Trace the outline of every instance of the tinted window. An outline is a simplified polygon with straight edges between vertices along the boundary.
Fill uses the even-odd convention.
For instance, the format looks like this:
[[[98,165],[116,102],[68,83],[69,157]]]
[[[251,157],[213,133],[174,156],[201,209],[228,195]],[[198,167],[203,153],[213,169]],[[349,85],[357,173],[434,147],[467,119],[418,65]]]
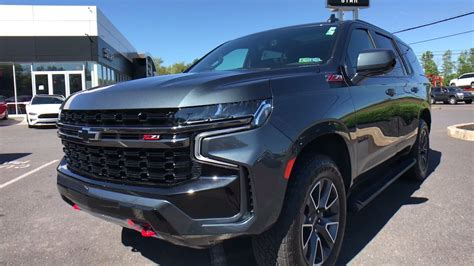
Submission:
[[[222,58],[222,62],[216,61],[215,63],[216,65],[215,70],[227,70],[243,68],[244,67],[245,59],[247,58],[248,50],[249,49],[237,49],[231,52],[230,52]]]
[[[39,97],[34,97],[32,101],[33,106],[34,105],[39,104],[59,104],[63,103],[64,100],[62,98],[56,97],[46,97],[43,96]]]
[[[362,29],[356,29],[352,31],[346,56],[347,60],[348,71],[352,74],[356,74],[357,62],[358,56],[360,52],[374,48],[372,41],[369,36],[367,31]]]
[[[451,92],[463,92],[463,90],[459,88],[455,87],[450,87],[447,89]]]
[[[432,91],[435,92],[439,92],[442,90],[439,88],[433,88]]]
[[[331,58],[334,45],[338,32],[338,26],[323,25],[321,26],[314,26],[284,29],[265,32],[252,35],[231,41],[217,48],[190,69],[189,72],[198,72],[243,69],[271,69],[312,65],[324,64]]]
[[[466,74],[465,73],[464,78],[473,78],[474,76],[474,74]]]
[[[418,60],[418,59],[415,54],[411,48],[401,43],[397,43],[399,44],[399,48],[401,51],[402,55],[407,63],[411,69],[410,74],[412,70],[415,74],[421,75],[424,75],[424,71]]]
[[[5,102],[6,101],[6,97],[2,96],[0,96],[0,102]]]
[[[385,36],[379,34],[375,34],[375,38],[377,45],[378,48],[383,48],[392,50],[397,56],[396,57],[396,64],[393,70],[385,76],[401,76],[405,75],[401,61],[399,57],[398,58],[398,53],[394,45],[393,40]]]

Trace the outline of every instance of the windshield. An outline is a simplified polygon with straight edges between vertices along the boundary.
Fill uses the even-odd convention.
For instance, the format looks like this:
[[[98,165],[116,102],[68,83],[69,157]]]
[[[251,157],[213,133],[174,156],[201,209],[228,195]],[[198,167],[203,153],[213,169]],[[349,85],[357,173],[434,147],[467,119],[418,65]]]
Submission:
[[[326,63],[331,57],[337,33],[337,27],[330,25],[319,25],[296,28],[292,28],[270,31],[252,35],[231,41],[220,46],[205,57],[188,71],[190,72],[221,71],[227,70],[248,69],[273,69],[289,67],[295,67],[307,65],[316,65]]]
[[[31,104],[35,105],[40,104],[62,104],[64,100],[65,99],[63,99],[59,97],[46,97],[42,96],[40,97],[34,97]]]

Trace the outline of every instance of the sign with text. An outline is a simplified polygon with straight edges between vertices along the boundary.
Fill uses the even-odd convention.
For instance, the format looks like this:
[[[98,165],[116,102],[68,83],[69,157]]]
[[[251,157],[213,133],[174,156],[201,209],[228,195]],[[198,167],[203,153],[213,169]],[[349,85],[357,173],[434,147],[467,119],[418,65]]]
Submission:
[[[344,7],[351,8],[368,8],[369,6],[369,0],[327,0],[327,7],[334,8],[346,8]]]

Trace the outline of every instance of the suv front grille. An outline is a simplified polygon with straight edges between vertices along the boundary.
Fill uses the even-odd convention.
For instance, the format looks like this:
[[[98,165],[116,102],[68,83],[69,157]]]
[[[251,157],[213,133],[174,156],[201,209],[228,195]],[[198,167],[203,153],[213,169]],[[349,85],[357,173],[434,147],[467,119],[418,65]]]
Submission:
[[[72,172],[98,180],[122,183],[128,183],[136,185],[159,185],[166,186],[178,184],[195,178],[201,176],[201,168],[200,164],[194,162],[191,158],[190,148],[170,149],[148,149],[116,148],[92,146],[85,145],[63,140],[65,158],[69,168]]]
[[[60,121],[65,124],[87,126],[166,126],[174,126],[175,122],[174,115],[177,109],[145,109],[141,110],[102,110],[98,111],[92,110],[64,110],[61,112]]]

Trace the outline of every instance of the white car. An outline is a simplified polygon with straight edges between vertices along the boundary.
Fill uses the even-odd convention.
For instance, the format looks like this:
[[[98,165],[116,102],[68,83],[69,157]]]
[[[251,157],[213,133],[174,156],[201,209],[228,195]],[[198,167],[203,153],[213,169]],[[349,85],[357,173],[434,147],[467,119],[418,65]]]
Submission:
[[[466,87],[471,86],[469,87],[474,88],[474,73],[466,73],[462,75],[459,78],[451,80],[450,82],[450,86],[462,87]]]
[[[29,127],[44,125],[55,125],[58,120],[58,116],[61,104],[64,102],[65,98],[61,95],[35,95],[31,100],[29,104],[26,105],[27,121]]]

